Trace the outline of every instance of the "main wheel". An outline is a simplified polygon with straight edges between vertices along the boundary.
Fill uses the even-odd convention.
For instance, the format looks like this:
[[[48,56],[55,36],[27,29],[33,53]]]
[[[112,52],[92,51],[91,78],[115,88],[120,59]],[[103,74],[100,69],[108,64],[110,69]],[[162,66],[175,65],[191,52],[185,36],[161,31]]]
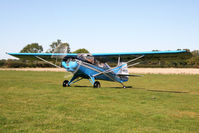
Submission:
[[[94,82],[93,88],[100,88],[101,86],[99,81],[95,81],[97,82]]]
[[[70,82],[68,80],[64,80],[63,83],[63,87],[65,87],[69,86],[68,83]]]

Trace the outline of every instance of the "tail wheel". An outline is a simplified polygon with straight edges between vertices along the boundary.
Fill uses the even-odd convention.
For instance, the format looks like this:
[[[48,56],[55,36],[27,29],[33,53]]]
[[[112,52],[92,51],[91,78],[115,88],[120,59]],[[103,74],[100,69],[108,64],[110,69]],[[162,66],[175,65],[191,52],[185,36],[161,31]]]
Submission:
[[[64,80],[63,83],[63,87],[65,87],[69,86],[68,83],[70,82],[68,80]]]
[[[97,82],[94,82],[93,88],[100,88],[101,87],[100,82],[96,81]]]

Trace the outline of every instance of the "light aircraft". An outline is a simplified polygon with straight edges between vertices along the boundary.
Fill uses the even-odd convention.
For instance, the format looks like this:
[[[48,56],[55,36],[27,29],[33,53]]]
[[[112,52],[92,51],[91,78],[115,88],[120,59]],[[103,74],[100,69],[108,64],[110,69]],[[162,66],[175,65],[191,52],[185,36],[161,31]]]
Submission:
[[[61,58],[61,64],[63,68],[67,71],[73,73],[73,77],[68,81],[69,80],[64,80],[63,85],[63,87],[68,87],[77,82],[83,79],[88,79],[92,84],[94,88],[99,88],[101,87],[100,82],[95,80],[103,80],[117,82],[121,84],[123,88],[127,88],[126,87],[123,83],[127,81],[128,81],[129,76],[138,76],[140,75],[135,75],[129,74],[128,69],[128,68],[136,65],[140,63],[135,61],[142,60],[140,61],[147,60],[156,60],[179,59],[186,59],[190,57],[191,57],[191,53],[186,50],[178,50],[176,51],[160,51],[142,52],[138,52],[116,53],[92,53],[94,54],[86,53],[77,54],[75,53],[8,53],[8,54],[19,58],[31,60],[32,59],[38,59],[46,62],[56,67],[57,67],[61,68],[49,61],[52,60],[52,57],[57,59],[57,57]],[[107,63],[108,62],[117,62],[117,63],[116,67],[111,68]]]

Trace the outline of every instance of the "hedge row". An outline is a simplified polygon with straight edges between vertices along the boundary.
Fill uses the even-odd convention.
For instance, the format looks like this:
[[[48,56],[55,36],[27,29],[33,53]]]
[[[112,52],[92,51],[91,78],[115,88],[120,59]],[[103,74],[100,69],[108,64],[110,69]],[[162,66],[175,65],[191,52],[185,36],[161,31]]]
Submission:
[[[12,60],[11,59],[7,60],[0,60],[0,67],[7,68],[16,68],[29,67],[33,67],[31,68],[38,67],[51,67],[53,66],[49,64],[41,61],[32,61],[34,62],[28,61],[16,60]]]

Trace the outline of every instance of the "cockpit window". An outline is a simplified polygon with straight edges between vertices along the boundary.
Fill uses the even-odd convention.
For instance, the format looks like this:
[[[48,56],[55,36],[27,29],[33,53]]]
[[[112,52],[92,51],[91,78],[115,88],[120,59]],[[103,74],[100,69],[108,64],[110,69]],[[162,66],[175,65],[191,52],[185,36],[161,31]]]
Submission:
[[[75,61],[75,58],[73,57],[66,57],[62,60],[66,62]]]
[[[105,69],[109,69],[110,68],[108,64],[101,62],[100,61],[95,59],[91,54],[78,54],[78,56],[76,57],[67,57],[67,56],[63,58],[63,62],[64,61],[67,63],[71,62],[69,61],[75,62],[73,61],[77,61],[77,59],[83,61],[94,65]]]
[[[78,56],[78,60],[79,59],[88,63],[95,65],[99,67],[106,68],[111,68],[107,65],[109,64],[103,63],[97,60],[90,54],[79,54]]]
[[[79,54],[78,57],[80,60],[85,61],[89,63],[94,64],[95,62],[94,57],[90,54]]]

